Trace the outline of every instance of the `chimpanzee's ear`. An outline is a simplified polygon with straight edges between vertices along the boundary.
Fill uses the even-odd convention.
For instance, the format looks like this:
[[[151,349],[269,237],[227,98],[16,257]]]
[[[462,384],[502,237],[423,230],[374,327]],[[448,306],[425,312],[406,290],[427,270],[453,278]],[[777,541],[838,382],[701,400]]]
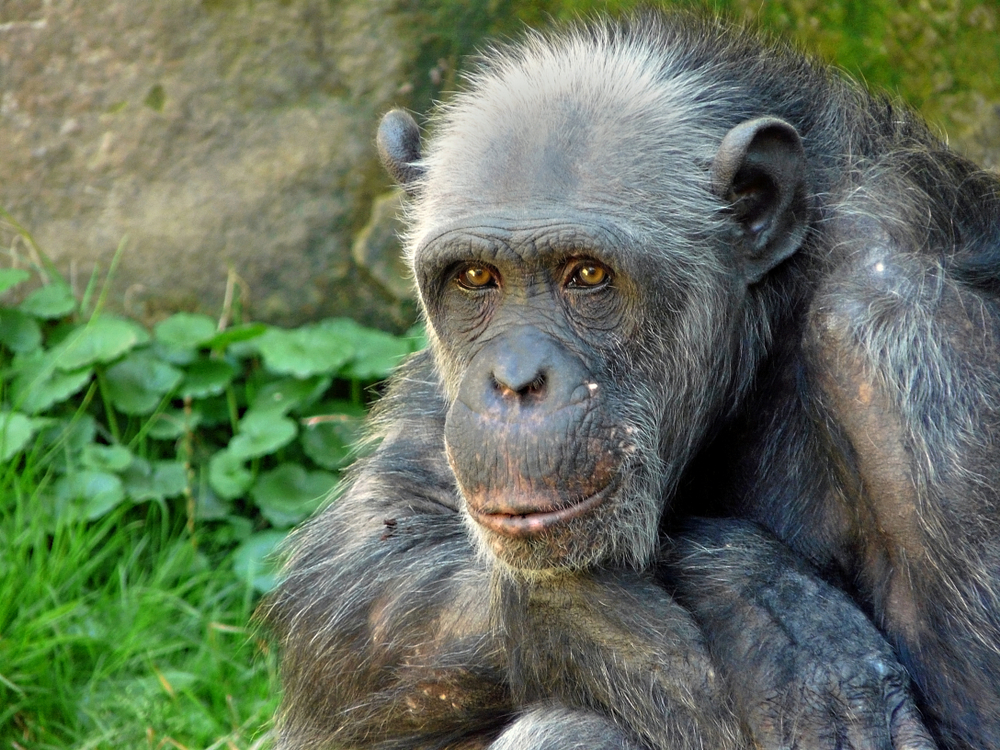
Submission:
[[[744,274],[748,283],[756,282],[772,268],[795,252],[802,243],[808,224],[808,197],[805,155],[800,137],[795,128],[781,119],[766,117],[743,122],[729,131],[721,143],[711,167],[712,188],[716,195],[729,203],[732,216],[738,225],[743,247]]]
[[[419,128],[411,115],[400,109],[394,109],[384,115],[379,126],[377,136],[377,146],[381,161],[391,176],[411,197],[415,195],[418,182],[425,170],[417,163],[421,158]]]

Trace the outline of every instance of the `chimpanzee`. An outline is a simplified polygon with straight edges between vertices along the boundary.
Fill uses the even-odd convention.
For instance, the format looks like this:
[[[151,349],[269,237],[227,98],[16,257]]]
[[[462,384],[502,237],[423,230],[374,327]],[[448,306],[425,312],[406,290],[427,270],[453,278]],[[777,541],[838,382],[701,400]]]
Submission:
[[[401,367],[373,419],[373,448],[356,466],[340,498],[293,537],[284,581],[261,610],[281,640],[285,697],[278,731],[280,747],[473,748],[998,748],[1000,736],[1000,182],[948,150],[910,111],[782,45],[712,18],[650,13],[536,36],[485,55],[463,91],[441,108],[424,152],[415,122],[399,110],[385,116],[377,140],[386,166],[412,197],[407,245],[432,345]]]

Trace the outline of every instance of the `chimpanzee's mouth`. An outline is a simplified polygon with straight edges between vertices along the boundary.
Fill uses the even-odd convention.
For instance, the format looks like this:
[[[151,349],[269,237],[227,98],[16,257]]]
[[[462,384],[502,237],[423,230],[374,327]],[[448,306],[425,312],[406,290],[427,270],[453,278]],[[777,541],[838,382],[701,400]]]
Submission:
[[[509,537],[525,537],[539,535],[548,530],[582,516],[594,510],[611,494],[614,482],[596,493],[577,502],[552,510],[539,511],[529,510],[519,513],[516,508],[490,509],[475,508],[470,502],[466,504],[471,517],[481,526],[492,532]],[[540,507],[537,502],[530,507],[535,508]]]

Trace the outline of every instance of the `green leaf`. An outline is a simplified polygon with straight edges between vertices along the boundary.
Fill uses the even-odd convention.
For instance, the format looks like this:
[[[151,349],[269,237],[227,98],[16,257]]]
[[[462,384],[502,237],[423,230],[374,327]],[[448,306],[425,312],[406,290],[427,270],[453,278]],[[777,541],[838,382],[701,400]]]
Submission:
[[[247,412],[239,423],[239,433],[229,442],[228,451],[236,458],[242,460],[263,456],[273,453],[293,440],[297,433],[297,426],[292,420],[271,412]]]
[[[97,431],[96,419],[87,414],[83,414],[72,419],[62,420],[44,430],[42,434],[43,442],[47,447],[56,447],[75,455],[81,453],[86,446],[94,441]]]
[[[108,369],[105,375],[109,400],[116,408],[125,414],[139,415],[152,413],[165,395],[174,389],[184,376],[180,370],[144,352],[133,352]]]
[[[42,334],[41,329],[36,319],[19,311],[0,307],[0,342],[13,352],[29,352],[39,348],[42,341]]]
[[[135,458],[122,473],[122,477],[125,493],[135,503],[150,501],[160,501],[183,494],[187,485],[187,477],[184,463],[175,461],[158,461],[150,462],[141,458]]]
[[[60,515],[70,512],[78,514],[87,520],[96,520],[106,515],[124,500],[125,496],[122,481],[118,476],[110,473],[90,470],[76,473],[62,477],[55,483],[55,500],[56,508]]]
[[[207,315],[182,312],[173,315],[158,323],[154,327],[154,332],[157,340],[170,347],[178,349],[196,349],[205,345],[217,335],[216,323]]]
[[[46,450],[47,464],[51,463],[58,472],[65,473],[77,471],[81,464],[80,457],[84,449],[95,440],[97,429],[96,419],[86,414],[78,414],[71,419],[60,420],[44,429],[41,434],[42,443]]]
[[[0,412],[0,461],[6,462],[11,459],[26,446],[36,430],[36,424],[25,414],[14,412]]]
[[[186,414],[182,409],[169,409],[151,416],[149,428],[147,434],[151,438],[159,440],[172,440],[178,438],[187,432],[193,432],[201,422],[201,411],[194,409]]]
[[[320,471],[309,472],[297,463],[287,463],[271,471],[263,473],[250,490],[250,494],[264,517],[274,526],[279,528],[292,526],[310,516],[321,506],[336,482],[336,476],[328,472]]]
[[[147,350],[158,358],[172,365],[188,365],[195,361],[199,356],[198,350],[191,348],[180,348],[169,346],[158,340],[154,340]]]
[[[318,465],[326,469],[335,470],[342,468],[350,461],[352,448],[360,439],[363,432],[363,421],[358,414],[342,413],[352,406],[347,403],[346,408],[342,407],[331,413],[316,415],[302,419],[303,427],[301,441],[304,452]],[[364,413],[362,409],[354,409],[353,411]]]
[[[423,350],[427,348],[429,344],[425,323],[417,323],[412,326],[403,334],[403,338],[409,343],[411,352],[415,352]]]
[[[260,323],[250,323],[233,327],[218,333],[209,340],[204,342],[204,346],[216,350],[220,350],[227,347],[231,344],[248,341],[261,335],[268,330],[268,326]]]
[[[265,365],[271,372],[305,378],[314,375],[335,374],[355,353],[349,337],[338,331],[314,326],[309,326],[291,330],[271,328],[256,340],[256,345],[264,360]]]
[[[209,485],[220,497],[230,500],[243,497],[253,481],[253,475],[246,468],[243,461],[225,449],[216,453],[210,460],[208,477]]]
[[[330,377],[316,376],[308,379],[286,378],[267,384],[256,395],[250,408],[255,411],[270,411],[285,414],[303,404],[307,404],[320,397],[329,387],[332,381]]]
[[[231,415],[227,399],[223,396],[211,396],[197,401],[197,409],[199,413],[200,426],[204,428],[206,427],[231,426]]]
[[[40,350],[29,354],[15,357],[13,366],[16,373],[11,388],[12,403],[21,410],[29,414],[39,413],[77,393],[90,381],[93,373],[92,368],[87,368],[74,372],[59,372],[56,368],[55,356],[50,353],[43,354]]]
[[[81,462],[84,467],[98,471],[119,473],[127,467],[133,461],[133,456],[127,448],[119,445],[108,446],[90,443],[84,447],[81,454]]]
[[[412,350],[411,344],[407,339],[394,336],[379,330],[364,327],[352,320],[344,318],[327,319],[318,325],[321,330],[334,333],[349,342],[354,351],[354,356],[340,374],[345,378],[361,380],[381,379],[387,377],[395,368]]]
[[[30,278],[31,274],[27,270],[8,268],[6,269],[0,269],[0,294]]]
[[[74,330],[51,352],[56,358],[58,368],[63,371],[69,371],[100,362],[104,363],[112,361],[136,346],[149,342],[149,335],[136,324],[125,320],[109,317],[100,317]]]
[[[239,546],[233,556],[233,569],[236,574],[259,592],[265,593],[273,589],[277,582],[276,563],[269,558],[277,549],[286,536],[285,531],[267,530],[252,535]]]
[[[212,520],[233,519],[233,510],[232,503],[216,494],[209,485],[199,485],[199,491],[195,498],[195,517],[199,520]]]
[[[65,317],[76,310],[77,302],[69,286],[61,283],[53,283],[39,288],[28,295],[18,308],[23,312],[41,319],[56,319]]]
[[[180,387],[179,394],[184,397],[199,399],[221,394],[233,379],[236,372],[234,367],[224,360],[220,359],[199,359],[186,368],[185,378]]]

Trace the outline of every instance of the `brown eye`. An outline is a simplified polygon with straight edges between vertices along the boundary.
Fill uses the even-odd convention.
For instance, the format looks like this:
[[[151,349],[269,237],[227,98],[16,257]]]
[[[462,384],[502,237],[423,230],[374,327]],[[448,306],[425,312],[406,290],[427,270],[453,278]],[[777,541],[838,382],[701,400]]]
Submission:
[[[458,273],[457,281],[463,288],[475,290],[496,287],[496,277],[493,271],[486,267],[482,266],[467,266]]]
[[[606,282],[610,275],[609,271],[602,265],[590,262],[586,262],[577,266],[571,278],[570,282],[571,286],[582,287],[596,287]]]

